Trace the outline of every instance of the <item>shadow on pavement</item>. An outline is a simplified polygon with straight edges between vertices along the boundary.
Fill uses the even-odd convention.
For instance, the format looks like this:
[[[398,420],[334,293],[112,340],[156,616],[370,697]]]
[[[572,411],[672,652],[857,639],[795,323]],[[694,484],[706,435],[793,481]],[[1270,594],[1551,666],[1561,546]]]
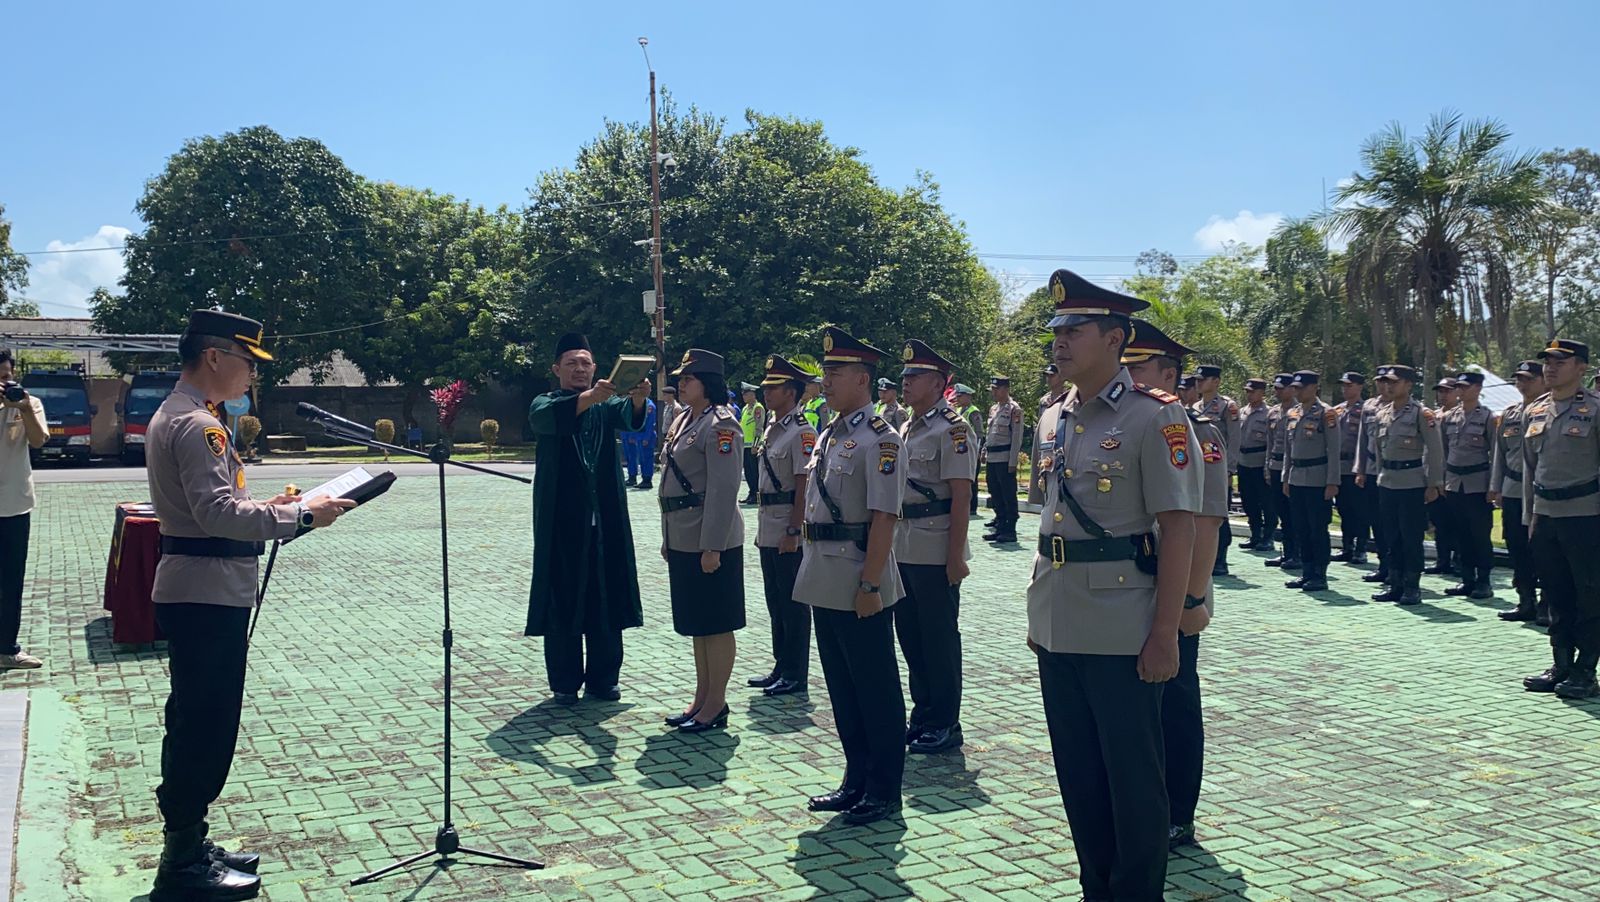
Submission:
[[[1417,605],[1397,605],[1401,610],[1428,621],[1436,623],[1466,623],[1475,622],[1477,618],[1469,615],[1437,606],[1433,602],[1437,599],[1429,599],[1425,596],[1424,603]]]
[[[815,898],[836,898],[852,892],[865,892],[869,898],[895,900],[915,898],[913,893],[895,869],[906,855],[902,843],[907,828],[899,814],[891,819],[863,827],[849,826],[840,815],[816,830],[801,833],[792,862],[797,873],[821,893]]]
[[[748,727],[767,736],[800,732],[816,725],[811,715],[817,708],[809,697],[810,693],[768,697],[756,690],[752,696],[748,706]]]
[[[634,766],[641,776],[640,785],[650,788],[668,788],[687,787],[701,789],[721,784],[727,779],[727,765],[740,744],[740,738],[724,729],[698,734],[684,734],[666,728],[664,732],[649,737],[644,751]]]
[[[87,653],[90,663],[97,666],[127,661],[156,660],[164,659],[167,654],[165,641],[135,645],[115,643],[112,639],[112,618],[108,615],[87,622],[84,627],[84,640]]]
[[[909,754],[905,774],[907,805],[920,811],[938,813],[961,809],[974,810],[988,805],[992,800],[977,783],[981,770],[968,770],[964,751],[958,748],[951,751],[934,755]]]
[[[485,738],[486,745],[500,757],[541,766],[549,773],[567,778],[572,784],[582,786],[617,780],[614,770],[617,738],[603,726],[603,722],[633,706],[624,704],[598,704],[586,702],[567,707],[548,699],[517,715]],[[594,763],[576,766],[552,759],[545,749],[553,741],[563,737],[576,737],[594,752]]]
[[[1202,845],[1183,847],[1169,858],[1168,871],[1169,884],[1178,875],[1186,878],[1184,883],[1198,881],[1215,888],[1218,892],[1213,898],[1235,899],[1244,897],[1243,891],[1249,884],[1238,867],[1225,867]],[[1208,897],[1191,886],[1182,887],[1202,898]]]

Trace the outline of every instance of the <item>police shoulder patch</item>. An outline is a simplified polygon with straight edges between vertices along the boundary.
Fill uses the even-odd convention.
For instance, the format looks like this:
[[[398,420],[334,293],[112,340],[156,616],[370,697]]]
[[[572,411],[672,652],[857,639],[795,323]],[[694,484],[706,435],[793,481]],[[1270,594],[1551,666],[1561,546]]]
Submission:
[[[717,450],[719,454],[731,454],[733,450],[735,441],[736,433],[731,430],[717,430]]]
[[[1189,432],[1187,423],[1173,423],[1162,427],[1161,431],[1169,449],[1169,458],[1174,468],[1183,469],[1189,464],[1188,441]]]
[[[875,433],[880,434],[889,431],[890,427],[888,423],[880,416],[874,415],[868,423]]]
[[[214,425],[204,428],[204,438],[208,448],[214,456],[221,458],[227,450],[227,431]]]
[[[1180,400],[1177,396],[1160,389],[1152,387],[1142,383],[1136,383],[1133,388],[1138,392],[1153,398],[1165,404],[1176,403]]]

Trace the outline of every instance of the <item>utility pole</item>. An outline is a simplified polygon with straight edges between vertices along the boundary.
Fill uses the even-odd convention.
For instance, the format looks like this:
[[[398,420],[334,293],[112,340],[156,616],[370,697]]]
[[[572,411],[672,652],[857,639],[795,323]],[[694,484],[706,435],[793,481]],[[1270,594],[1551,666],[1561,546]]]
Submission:
[[[651,157],[651,202],[652,236],[650,240],[650,251],[655,298],[654,327],[658,365],[656,392],[658,438],[664,438],[669,419],[665,411],[666,366],[662,261],[660,170],[661,158],[658,148],[657,98],[656,75],[648,56],[648,37],[640,37],[638,41],[644,54],[649,72],[651,127],[650,149]]]

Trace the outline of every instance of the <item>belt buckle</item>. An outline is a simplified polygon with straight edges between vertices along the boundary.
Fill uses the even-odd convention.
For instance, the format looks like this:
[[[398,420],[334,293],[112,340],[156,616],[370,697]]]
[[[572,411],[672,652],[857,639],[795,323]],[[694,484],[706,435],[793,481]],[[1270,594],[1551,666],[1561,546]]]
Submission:
[[[1051,549],[1052,569],[1060,569],[1066,561],[1065,554],[1066,543],[1064,537],[1052,535],[1051,540]]]
[[[804,521],[802,523],[802,536],[804,541],[810,542],[815,541],[812,537],[811,523]]]

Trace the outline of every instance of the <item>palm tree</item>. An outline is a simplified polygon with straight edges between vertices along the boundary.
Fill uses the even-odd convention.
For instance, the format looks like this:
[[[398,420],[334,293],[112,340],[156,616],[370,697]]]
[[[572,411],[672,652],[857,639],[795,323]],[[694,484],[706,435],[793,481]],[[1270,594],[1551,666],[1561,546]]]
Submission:
[[[1496,120],[1463,121],[1457,113],[1445,112],[1432,117],[1422,137],[1412,140],[1397,123],[1368,139],[1360,152],[1364,170],[1337,191],[1335,208],[1315,219],[1331,235],[1351,238],[1351,253],[1369,255],[1352,263],[1355,269],[1371,273],[1380,259],[1403,267],[1404,280],[1417,300],[1409,311],[1424,355],[1424,375],[1430,380],[1439,374],[1438,317],[1451,309],[1446,298],[1460,286],[1464,263],[1473,253],[1498,254],[1498,236],[1522,227],[1548,204],[1535,155],[1507,151],[1510,132]]]

